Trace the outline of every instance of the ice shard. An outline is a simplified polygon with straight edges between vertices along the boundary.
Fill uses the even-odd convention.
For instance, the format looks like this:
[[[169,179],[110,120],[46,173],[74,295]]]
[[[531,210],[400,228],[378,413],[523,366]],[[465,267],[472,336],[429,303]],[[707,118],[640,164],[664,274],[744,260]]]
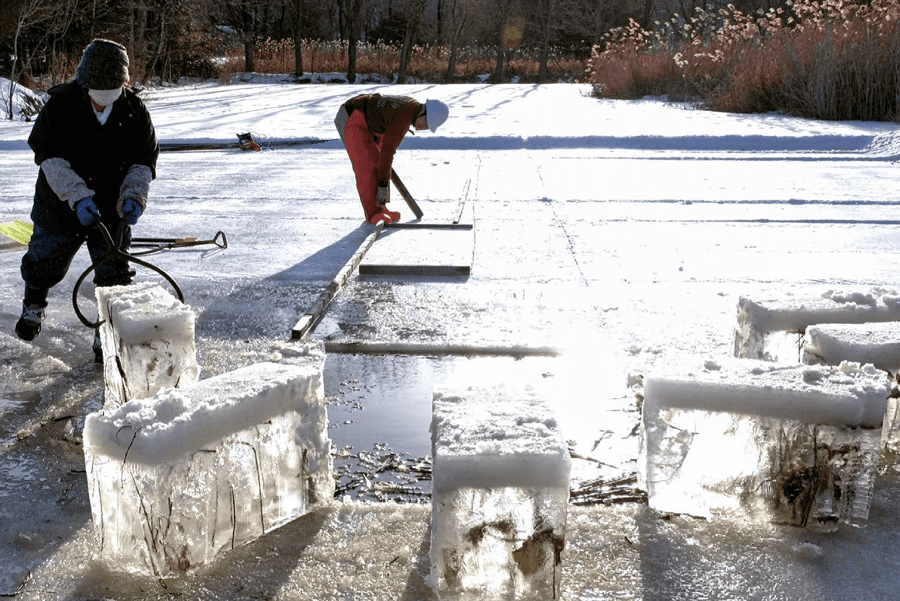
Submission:
[[[103,366],[105,386],[104,405],[108,408],[115,407],[131,400],[151,397],[164,388],[190,387],[198,381],[200,372],[196,359],[194,315],[190,307],[182,303],[160,285],[151,281],[127,286],[99,287],[96,292],[101,323],[99,330],[103,351]]]
[[[887,375],[871,366],[845,362],[838,366],[791,366],[751,360],[710,361],[679,373],[645,375],[639,477],[652,509],[704,517],[729,516],[801,526],[818,526],[831,530],[837,523],[862,524],[867,520],[880,453],[881,427],[890,391]]]
[[[433,475],[431,566],[432,585],[441,600],[482,600],[557,599],[560,593],[561,553],[564,547],[570,472],[569,451],[548,403],[530,390],[502,387],[494,388],[464,388],[435,391],[433,398],[432,439]]]
[[[204,380],[191,388],[165,389],[152,398],[133,400],[118,407],[88,415],[84,430],[84,451],[92,515],[101,558],[113,568],[155,576],[175,575],[208,563],[229,550],[246,543],[333,499],[334,487],[322,377],[324,351],[290,364],[264,362]]]

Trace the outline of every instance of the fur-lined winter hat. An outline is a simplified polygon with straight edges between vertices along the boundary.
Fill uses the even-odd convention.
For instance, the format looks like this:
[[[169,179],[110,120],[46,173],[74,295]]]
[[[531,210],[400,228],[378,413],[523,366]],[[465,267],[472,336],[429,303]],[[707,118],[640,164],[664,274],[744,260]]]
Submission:
[[[94,39],[84,50],[82,59],[77,69],[77,80],[84,88],[96,90],[111,90],[122,86],[128,79],[129,59],[125,47],[113,41],[102,39]]]

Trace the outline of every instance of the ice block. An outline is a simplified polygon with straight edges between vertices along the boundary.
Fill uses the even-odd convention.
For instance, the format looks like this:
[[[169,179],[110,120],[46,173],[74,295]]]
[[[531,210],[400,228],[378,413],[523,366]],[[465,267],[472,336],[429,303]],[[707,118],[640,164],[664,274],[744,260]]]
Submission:
[[[127,286],[100,287],[95,290],[101,323],[99,330],[103,351],[103,366],[105,386],[104,403],[106,407],[115,407],[131,400],[151,397],[164,388],[190,387],[198,381],[200,372],[196,359],[194,315],[190,307],[182,303],[160,285],[151,281]]]
[[[798,298],[790,294],[778,299],[754,300],[741,296],[738,302],[734,346],[734,357],[778,361],[789,363],[799,362],[800,353],[799,348],[800,339],[808,326],[817,324],[838,323],[848,324],[855,323],[900,321],[900,292],[894,289],[874,288],[865,292],[827,291],[820,296]]]
[[[822,364],[829,365],[839,365],[843,360],[862,364],[870,363],[877,368],[895,376],[900,372],[900,322],[888,322],[853,324],[828,324],[810,325],[806,330],[801,346],[801,362],[810,365]]]
[[[332,501],[334,489],[322,376],[325,355],[310,355],[307,364],[260,363],[204,380],[192,388],[166,389],[153,398],[133,400],[116,408],[88,415],[83,438],[91,509],[101,557],[113,568],[156,576],[175,575],[208,563],[223,553],[252,540],[309,511],[312,507]]]
[[[715,360],[672,374],[645,375],[639,472],[640,484],[647,491],[650,506],[658,511],[689,514],[708,518],[729,515],[800,526],[818,524],[827,529],[840,522],[858,525],[866,521],[880,452],[881,425],[890,391],[886,374],[872,366],[845,362],[838,366],[795,366],[748,360]]]
[[[484,599],[558,599],[561,575],[560,556],[564,547],[570,472],[569,451],[548,403],[532,391],[501,386],[496,388],[470,387],[435,391],[433,398],[432,437],[433,471],[431,574],[433,587],[442,601]]]

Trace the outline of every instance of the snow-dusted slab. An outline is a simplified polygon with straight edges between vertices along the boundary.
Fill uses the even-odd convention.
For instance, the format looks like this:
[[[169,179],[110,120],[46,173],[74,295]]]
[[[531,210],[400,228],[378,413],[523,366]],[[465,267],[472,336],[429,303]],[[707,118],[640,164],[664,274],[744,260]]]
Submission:
[[[406,227],[386,229],[359,264],[359,274],[364,275],[460,276],[470,275],[474,249],[474,230],[470,228]]]
[[[560,554],[564,546],[570,471],[570,454],[547,401],[528,389],[471,387],[435,391],[433,398],[432,438],[433,474],[431,578],[440,599],[558,599],[560,592]]]
[[[157,283],[145,282],[128,286],[100,287],[95,290],[101,323],[99,328],[104,358],[103,366],[105,387],[104,405],[108,408],[114,408],[131,400],[151,397],[164,388],[190,387],[198,381],[200,370],[196,360],[195,333],[195,317],[190,307],[182,303]]]
[[[322,375],[325,354],[321,351],[293,364],[260,363],[205,380],[188,389],[166,389],[153,398],[137,400],[87,416],[84,431],[84,450],[92,514],[101,556],[112,568],[164,577],[207,564],[223,553],[256,538],[332,499],[334,488]]]
[[[789,366],[750,360],[711,361],[674,374],[657,374],[645,377],[639,471],[641,485],[647,491],[650,506],[656,510],[701,516],[730,515],[801,526],[842,522],[858,524],[867,519],[880,452],[881,426],[890,389],[886,374],[870,365],[844,363],[839,366]]]
[[[817,365],[838,365],[843,361],[850,361],[862,364],[869,363],[884,371],[890,382],[895,386],[897,376],[900,371],[900,322],[880,322],[882,323],[812,325],[807,328],[801,346],[801,360],[804,364]],[[888,400],[882,429],[883,471],[900,473],[900,406],[894,392]]]
[[[799,362],[799,339],[809,325],[835,323],[852,324],[894,321],[900,320],[900,292],[893,289],[874,288],[866,292],[849,292],[829,291],[818,297],[797,298],[791,295],[776,299],[756,300],[740,296],[737,308],[737,321],[735,333],[734,352],[735,357],[790,362]]]
[[[853,324],[830,324],[812,325],[807,327],[801,346],[801,362],[810,365],[839,365],[843,360],[862,364],[870,363],[880,370],[896,375],[900,370],[900,322],[889,322]]]

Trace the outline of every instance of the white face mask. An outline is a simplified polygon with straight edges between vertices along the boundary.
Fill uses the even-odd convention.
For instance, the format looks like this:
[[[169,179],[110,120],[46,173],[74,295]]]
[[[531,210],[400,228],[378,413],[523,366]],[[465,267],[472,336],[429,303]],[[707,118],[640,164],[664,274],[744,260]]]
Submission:
[[[91,99],[100,106],[107,106],[113,103],[117,99],[118,99],[122,92],[122,87],[111,90],[89,90],[88,93]]]

